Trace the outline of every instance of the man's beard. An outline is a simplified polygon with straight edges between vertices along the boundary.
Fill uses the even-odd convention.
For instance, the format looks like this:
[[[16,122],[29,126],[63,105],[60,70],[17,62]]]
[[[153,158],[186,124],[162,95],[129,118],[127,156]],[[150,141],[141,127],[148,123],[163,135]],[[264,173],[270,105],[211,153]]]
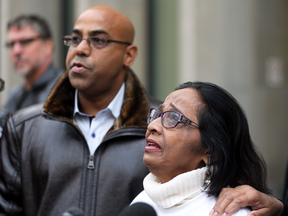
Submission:
[[[21,77],[25,77],[33,73],[33,69],[31,67],[30,69],[24,66],[27,65],[27,61],[29,64],[29,60],[28,59],[24,57],[24,59],[22,56],[18,56],[14,59],[13,64],[15,69],[17,74],[19,74]],[[24,63],[23,65],[19,65],[19,61],[23,62]]]

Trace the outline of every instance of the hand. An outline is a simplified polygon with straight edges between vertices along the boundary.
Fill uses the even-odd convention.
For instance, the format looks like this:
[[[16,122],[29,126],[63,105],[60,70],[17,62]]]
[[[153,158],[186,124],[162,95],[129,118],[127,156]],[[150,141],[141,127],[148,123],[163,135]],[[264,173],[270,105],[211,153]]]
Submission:
[[[214,207],[208,216],[219,216],[223,214],[225,216],[230,216],[241,207],[251,206],[252,210],[247,216],[280,216],[282,212],[283,208],[283,203],[275,198],[265,194],[258,191],[252,187],[247,185],[242,185],[235,188],[223,188],[220,194]]]

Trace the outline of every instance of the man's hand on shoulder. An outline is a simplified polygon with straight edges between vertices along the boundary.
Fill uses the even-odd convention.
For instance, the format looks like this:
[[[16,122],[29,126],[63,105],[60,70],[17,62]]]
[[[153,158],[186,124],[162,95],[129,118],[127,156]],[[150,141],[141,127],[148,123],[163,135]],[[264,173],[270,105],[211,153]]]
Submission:
[[[219,216],[223,214],[225,216],[229,216],[242,207],[250,206],[253,210],[247,216],[280,216],[283,209],[283,203],[275,198],[265,194],[258,191],[252,187],[247,185],[242,185],[235,188],[223,188],[220,194],[214,207],[211,211],[209,215],[212,216]]]

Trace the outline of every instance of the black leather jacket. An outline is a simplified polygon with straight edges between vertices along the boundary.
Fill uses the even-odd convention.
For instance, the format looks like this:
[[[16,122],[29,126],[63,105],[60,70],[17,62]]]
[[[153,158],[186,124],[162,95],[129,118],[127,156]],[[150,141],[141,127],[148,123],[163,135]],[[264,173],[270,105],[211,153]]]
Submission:
[[[43,216],[48,215],[61,216],[64,211],[73,206],[83,209],[86,215],[111,216],[117,216],[122,209],[129,204],[137,194],[143,190],[142,181],[149,171],[142,163],[145,143],[146,119],[149,106],[149,102],[144,89],[132,71],[128,69],[126,78],[124,102],[121,109],[120,117],[115,120],[114,125],[106,135],[94,155],[89,155],[88,144],[73,118],[74,100],[75,89],[71,86],[66,71],[60,78],[53,88],[44,105],[37,105],[21,110],[10,117],[4,127],[0,150],[0,215],[39,215]],[[153,107],[158,106],[160,102],[154,101]]]

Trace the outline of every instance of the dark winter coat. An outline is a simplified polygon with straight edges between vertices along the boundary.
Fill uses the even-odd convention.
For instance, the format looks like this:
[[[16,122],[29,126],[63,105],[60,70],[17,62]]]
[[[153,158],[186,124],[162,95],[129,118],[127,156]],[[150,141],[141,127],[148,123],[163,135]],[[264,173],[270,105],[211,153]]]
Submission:
[[[94,155],[89,155],[88,145],[73,116],[75,90],[70,83],[66,72],[62,75],[53,88],[44,105],[37,105],[21,110],[10,117],[4,127],[2,139],[0,145],[0,215],[19,215],[34,216],[39,215],[43,216],[50,215],[61,216],[64,211],[73,206],[83,209],[86,215],[108,216],[117,216],[122,209],[130,203],[137,194],[143,190],[142,181],[149,171],[143,164],[143,158],[145,142],[146,120],[149,107],[149,100],[144,89],[133,72],[128,68],[125,84],[125,94],[120,116],[115,121],[113,126],[106,135]],[[158,106],[159,102],[154,100],[152,107]]]

